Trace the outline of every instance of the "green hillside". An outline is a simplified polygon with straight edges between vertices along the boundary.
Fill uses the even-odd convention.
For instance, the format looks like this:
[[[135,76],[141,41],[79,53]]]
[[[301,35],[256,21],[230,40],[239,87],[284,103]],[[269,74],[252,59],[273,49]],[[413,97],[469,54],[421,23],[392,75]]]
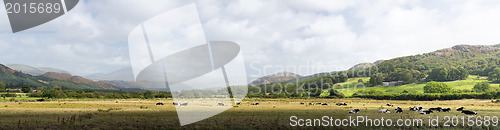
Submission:
[[[40,87],[45,88],[51,88],[56,86],[60,87],[64,90],[76,90],[80,89],[83,90],[87,89],[96,90],[110,90],[105,88],[98,86],[94,84],[86,83],[79,83],[61,80],[56,79],[42,76],[34,76],[10,69],[10,68],[4,65],[0,64],[0,82],[4,83],[6,86],[6,88],[13,88],[17,89],[23,87],[21,86],[26,86],[30,87],[34,90],[35,90]]]

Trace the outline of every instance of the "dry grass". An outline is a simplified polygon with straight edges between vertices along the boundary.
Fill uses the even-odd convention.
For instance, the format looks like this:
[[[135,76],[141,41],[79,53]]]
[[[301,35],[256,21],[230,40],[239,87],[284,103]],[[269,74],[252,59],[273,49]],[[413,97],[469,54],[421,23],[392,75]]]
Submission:
[[[462,106],[469,110],[473,110],[479,113],[478,116],[500,116],[500,104],[495,103],[491,103],[491,100],[463,100],[441,101],[397,101],[349,99],[246,99],[241,106],[231,108],[220,114],[190,125],[180,127],[172,100],[163,100],[164,106],[156,106],[155,103],[162,100],[128,100],[106,101],[62,101],[40,102],[24,102],[20,103],[12,102],[0,102],[0,129],[85,129],[89,128],[110,129],[131,129],[194,128],[203,129],[208,128],[212,129],[235,128],[265,129],[272,128],[295,128],[289,126],[290,122],[290,116],[296,116],[300,118],[320,118],[323,116],[331,116],[335,118],[348,118],[348,116],[367,116],[371,118],[412,119],[417,118],[424,119],[447,116],[465,116],[458,112],[454,111],[447,113],[435,113],[430,115],[421,115],[416,112],[408,111],[408,107],[419,106],[426,108],[439,106],[444,108],[448,107],[455,109]],[[386,102],[403,108],[404,113],[381,114],[376,112],[382,108],[390,108],[393,112],[394,108],[386,107]],[[328,106],[316,106],[300,105],[300,102],[308,103],[311,102],[315,103],[317,102],[328,103]],[[362,111],[356,115],[348,114],[348,110],[359,108]],[[304,129],[327,129],[331,127],[300,127]],[[346,102],[349,106],[335,106],[333,104],[339,102]],[[363,128],[365,127],[333,127],[339,129]],[[255,106],[249,104],[257,101],[261,105]],[[435,128],[433,127],[416,127],[419,128]],[[387,127],[398,129],[402,127]],[[491,129],[496,127],[481,127]]]

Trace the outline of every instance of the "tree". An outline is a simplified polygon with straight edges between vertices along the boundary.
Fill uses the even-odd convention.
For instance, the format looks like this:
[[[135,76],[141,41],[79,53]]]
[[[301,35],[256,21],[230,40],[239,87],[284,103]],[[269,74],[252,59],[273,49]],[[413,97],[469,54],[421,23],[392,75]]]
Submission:
[[[153,97],[153,95],[152,91],[148,90],[149,91],[144,92],[144,96],[147,100],[148,99]]]
[[[429,82],[424,86],[424,93],[446,93],[451,91],[451,86],[450,88],[447,84],[433,81]]]
[[[0,82],[0,91],[5,91],[6,89],[6,85],[2,82]]]
[[[364,81],[361,79],[359,79],[358,82],[362,83]]]
[[[474,86],[473,90],[477,92],[486,92],[489,88],[490,90],[490,84],[486,82],[481,82],[483,83],[478,83],[475,85]]]
[[[494,70],[489,73],[488,74],[488,80],[492,81],[493,82],[499,82],[500,80],[500,68],[495,68]]]
[[[344,98],[346,96],[344,94],[339,92],[334,89],[330,89],[329,92],[330,96],[341,98]]]
[[[33,90],[32,89],[31,87],[27,85],[23,85],[21,89],[22,92],[25,93],[29,93]]]
[[[42,97],[53,98],[57,97],[56,96],[56,93],[54,89],[47,89],[49,90],[44,90],[42,94]]]
[[[369,80],[369,84],[372,86],[383,85],[383,81],[382,76],[372,75],[371,76]]]
[[[429,73],[428,78],[429,80],[434,81],[447,81],[448,77],[448,70],[445,68],[438,68],[434,69]]]

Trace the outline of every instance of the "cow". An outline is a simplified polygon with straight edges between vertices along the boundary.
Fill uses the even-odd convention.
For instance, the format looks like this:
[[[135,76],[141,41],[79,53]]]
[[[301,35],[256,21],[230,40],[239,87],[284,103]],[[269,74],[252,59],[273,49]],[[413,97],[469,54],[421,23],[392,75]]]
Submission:
[[[408,108],[412,111],[417,111],[421,110],[417,107],[415,106],[414,107],[410,107]],[[420,108],[421,108],[421,107],[420,106]]]
[[[329,105],[327,103],[323,103],[322,105]]]
[[[314,105],[314,103],[309,103],[309,105]]]
[[[460,113],[463,113],[467,115],[477,115],[477,113],[473,111],[464,110]]]
[[[423,111],[419,114],[429,114],[434,112],[431,110],[421,110]]]
[[[316,105],[321,105],[323,103],[316,103]]]
[[[457,111],[461,111],[465,108],[463,107],[461,107],[457,109]]]
[[[389,109],[382,109],[377,112],[381,113],[391,113]]]
[[[180,106],[180,103],[177,103],[173,102],[173,105],[178,106]]]
[[[358,113],[360,110],[358,109],[352,109],[354,110],[350,110],[349,113],[354,114]]]
[[[299,104],[303,105],[306,104],[302,102]]]
[[[386,104],[387,106],[392,107],[394,106],[390,104]]]
[[[189,104],[187,103],[184,103],[180,104],[180,106],[187,106]]]
[[[243,103],[240,102],[236,103],[236,105],[243,105],[241,104]]]
[[[218,103],[217,106],[224,106],[224,104],[222,103]]]
[[[435,108],[429,108],[429,110],[434,111],[442,112],[442,108],[441,107],[437,107]]]
[[[449,108],[445,108],[441,110],[443,111],[441,112],[448,112],[452,110]]]
[[[156,105],[165,105],[161,102],[157,102],[159,103],[156,103]]]
[[[398,107],[396,108],[395,109],[395,113],[403,113],[403,112],[402,108]]]
[[[345,103],[336,103],[335,105],[340,106],[344,106],[342,105],[347,106],[347,104]]]
[[[250,105],[259,105],[259,103],[253,103]]]

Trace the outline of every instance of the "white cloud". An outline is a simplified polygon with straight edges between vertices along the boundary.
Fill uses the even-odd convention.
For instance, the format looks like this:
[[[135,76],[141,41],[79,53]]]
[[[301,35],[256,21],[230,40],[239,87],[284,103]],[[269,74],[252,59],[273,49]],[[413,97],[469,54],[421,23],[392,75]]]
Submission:
[[[371,1],[367,0],[351,1],[329,1],[325,0],[305,1],[294,0],[290,1],[243,0],[225,1],[208,0],[196,2],[207,40],[227,40],[236,42],[241,44],[249,75],[264,75],[274,73],[288,66],[305,67],[294,72],[305,75],[326,71],[342,70],[361,62],[372,62],[376,60],[418,54],[452,46],[458,44],[494,44],[499,43],[500,24],[500,2],[487,0],[479,1],[408,1],[404,0],[396,1]],[[128,58],[127,37],[131,30],[139,23],[168,10],[190,3],[190,1],[165,1],[161,0],[149,1],[123,0],[89,0],[80,3],[76,8],[67,15],[36,28],[17,34],[11,34],[5,12],[0,12],[1,47],[0,51],[5,52],[0,58],[0,63],[18,63],[39,66],[45,66],[61,68],[82,75],[90,74],[98,72],[108,72],[130,64]],[[267,73],[259,73],[254,68],[263,70],[267,64],[275,67],[267,68]]]

